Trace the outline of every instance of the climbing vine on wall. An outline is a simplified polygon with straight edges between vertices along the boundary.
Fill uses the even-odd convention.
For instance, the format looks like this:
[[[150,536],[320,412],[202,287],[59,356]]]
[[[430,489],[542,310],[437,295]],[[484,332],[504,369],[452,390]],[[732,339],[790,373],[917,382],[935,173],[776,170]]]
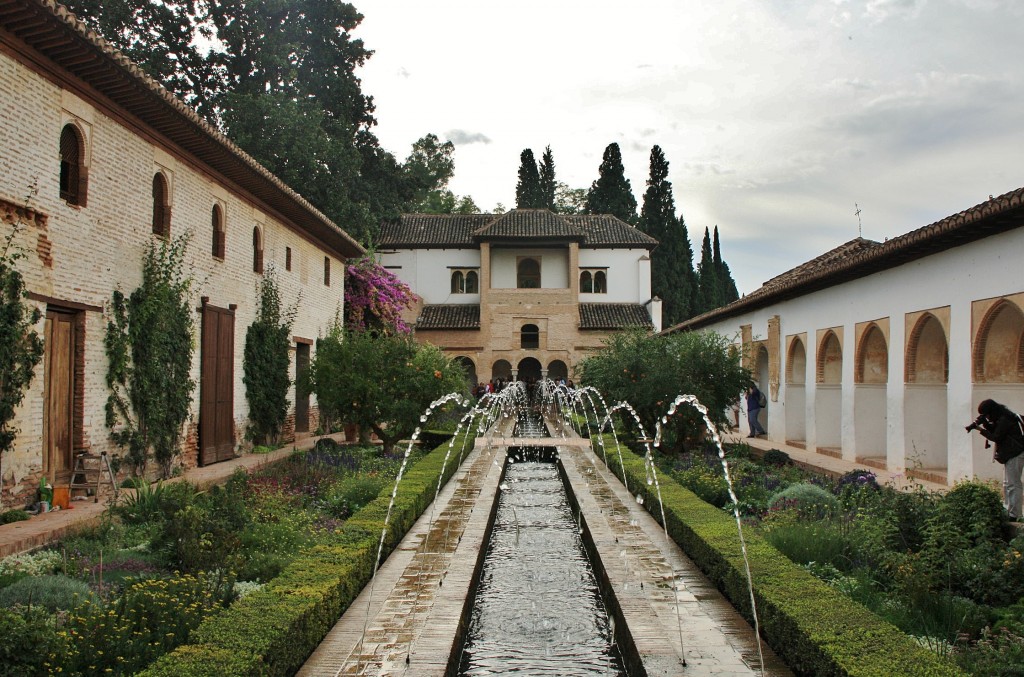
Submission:
[[[26,225],[21,214],[27,210],[27,205],[35,191],[34,184],[26,198],[26,210],[20,210],[0,248],[0,454],[11,449],[18,431],[10,425],[32,379],[35,367],[43,356],[43,340],[33,328],[41,318],[41,311],[28,305],[23,277],[15,265],[24,257],[24,251],[15,241]]]
[[[297,303],[287,309],[282,310],[280,291],[276,273],[272,267],[268,267],[257,288],[257,317],[247,330],[243,361],[243,378],[249,410],[249,438],[257,444],[277,444],[288,410],[287,392],[291,383],[289,376],[289,336],[296,313]]]
[[[362,330],[367,329],[387,333],[409,333],[410,329],[401,317],[401,311],[411,308],[417,298],[410,288],[389,271],[373,260],[372,255],[349,263],[345,271],[345,327],[350,330]]]
[[[189,416],[192,394],[196,384],[191,375],[195,323],[190,303],[193,278],[186,268],[184,260],[189,238],[187,233],[176,239],[152,241],[143,256],[143,283],[127,297],[118,289],[113,293],[105,343],[109,363],[107,381],[110,392],[106,406],[106,422],[113,440],[127,451],[127,460],[135,475],[144,473],[150,455],[157,462],[162,478],[170,475],[174,459],[179,455],[184,426]]]

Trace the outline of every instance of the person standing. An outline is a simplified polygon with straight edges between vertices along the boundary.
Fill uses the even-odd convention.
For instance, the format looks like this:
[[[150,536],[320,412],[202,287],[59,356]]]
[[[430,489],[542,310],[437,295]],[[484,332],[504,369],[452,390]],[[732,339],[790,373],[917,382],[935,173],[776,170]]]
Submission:
[[[976,429],[988,440],[995,443],[993,458],[1004,467],[1004,504],[1011,521],[1019,521],[1022,515],[1022,472],[1024,472],[1024,423],[1020,416],[1001,404],[987,398],[980,403],[978,409],[979,417],[966,428],[968,432]]]
[[[756,385],[752,385],[748,390],[746,397],[748,417],[748,422],[750,430],[749,438],[753,438],[758,436],[767,434],[758,420],[760,412],[766,403],[763,395]]]

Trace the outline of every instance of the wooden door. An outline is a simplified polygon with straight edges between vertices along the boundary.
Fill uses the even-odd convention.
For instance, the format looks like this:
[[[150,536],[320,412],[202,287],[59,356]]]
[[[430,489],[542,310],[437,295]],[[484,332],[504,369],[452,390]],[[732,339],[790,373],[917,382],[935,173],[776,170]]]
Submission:
[[[295,413],[295,433],[309,433],[309,413],[310,393],[302,387],[303,374],[308,369],[310,361],[310,344],[296,343],[296,390]]]
[[[59,475],[69,473],[73,466],[73,442],[76,336],[74,313],[48,309],[45,322],[45,349],[44,366],[45,376],[43,453],[44,471],[51,480],[56,480]]]
[[[234,458],[233,408],[234,366],[233,350],[234,311],[204,304],[202,314],[199,436],[200,440],[199,463],[204,465]]]

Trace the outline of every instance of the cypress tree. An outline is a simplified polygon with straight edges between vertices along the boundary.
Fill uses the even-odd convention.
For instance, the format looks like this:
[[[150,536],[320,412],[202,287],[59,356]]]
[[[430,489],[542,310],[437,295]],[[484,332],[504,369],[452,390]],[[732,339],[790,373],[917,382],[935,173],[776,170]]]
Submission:
[[[739,295],[728,265],[721,256],[719,236],[717,225],[714,227],[713,240],[713,258],[718,286],[718,298],[721,305],[726,305],[738,299]]]
[[[719,299],[717,274],[709,229],[705,228],[705,232],[702,244],[701,260],[697,268],[698,288],[698,307],[695,314],[704,313],[721,305]]]
[[[652,253],[651,292],[663,300],[662,312],[663,326],[671,326],[689,317],[692,306],[693,286],[692,252],[684,220],[676,217],[672,185],[668,180],[669,165],[660,146],[653,146],[650,157],[650,172],[638,226],[644,232],[658,240],[660,244]]]
[[[592,185],[587,194],[585,213],[592,214],[610,214],[630,224],[636,224],[637,220],[636,212],[637,202],[632,192],[630,182],[625,178],[619,145],[613,142],[606,147],[599,170],[599,177]]]
[[[539,182],[541,203],[540,207],[555,211],[557,183],[555,177],[555,170],[552,151],[550,146],[546,146],[539,168]]]
[[[543,208],[540,177],[535,159],[531,149],[524,149],[521,154],[521,163],[518,174],[519,178],[516,189],[516,208]]]

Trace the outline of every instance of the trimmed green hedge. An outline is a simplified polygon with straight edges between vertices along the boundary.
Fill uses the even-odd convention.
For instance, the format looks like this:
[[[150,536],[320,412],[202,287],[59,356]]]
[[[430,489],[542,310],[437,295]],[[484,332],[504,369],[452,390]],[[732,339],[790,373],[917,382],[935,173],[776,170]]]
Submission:
[[[758,534],[746,529],[744,533],[750,565],[761,632],[770,646],[798,674],[821,676],[888,677],[899,676],[939,677],[965,675],[958,667],[917,644],[912,638],[791,562]],[[659,474],[660,491],[670,535],[748,620],[752,620],[750,599],[736,523],[731,514],[708,504],[663,474]],[[644,506],[660,519],[656,487],[647,485],[643,458],[622,447],[622,457],[630,488],[639,487],[644,493]],[[612,472],[620,473],[614,440],[609,434],[604,439]]]
[[[191,642],[160,658],[141,674],[147,677],[217,677],[221,675],[272,676],[295,674],[371,578],[391,493],[390,485],[380,496],[349,518],[335,534],[330,544],[312,548],[293,562],[277,577],[261,589],[248,595],[217,616],[204,623],[192,633]],[[446,442],[407,469],[399,486],[387,531],[382,558],[390,553],[434,498],[449,446]],[[452,456],[444,470],[443,482],[447,482],[458,468],[456,456],[464,439],[467,445],[473,444],[472,435],[464,434],[456,438]]]

